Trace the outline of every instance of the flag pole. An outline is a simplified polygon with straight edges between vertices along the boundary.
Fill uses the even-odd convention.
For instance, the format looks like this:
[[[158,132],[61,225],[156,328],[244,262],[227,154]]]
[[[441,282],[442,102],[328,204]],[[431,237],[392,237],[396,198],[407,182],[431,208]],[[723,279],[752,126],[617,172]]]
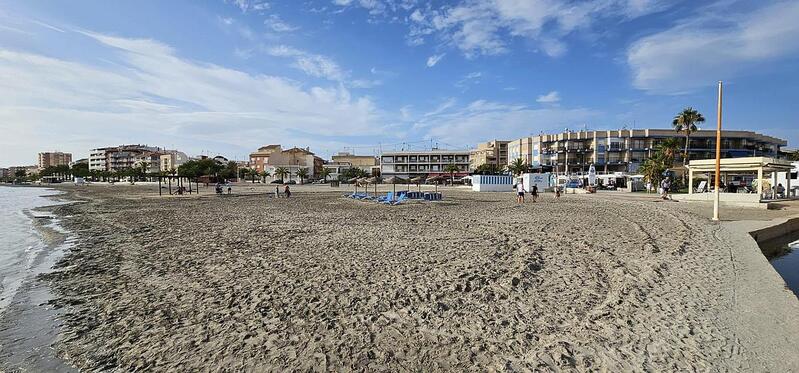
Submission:
[[[715,178],[714,207],[712,220],[719,221],[720,188],[720,171],[721,149],[721,139],[722,117],[722,93],[723,95],[722,81],[718,81],[718,93],[717,116],[716,148]]]

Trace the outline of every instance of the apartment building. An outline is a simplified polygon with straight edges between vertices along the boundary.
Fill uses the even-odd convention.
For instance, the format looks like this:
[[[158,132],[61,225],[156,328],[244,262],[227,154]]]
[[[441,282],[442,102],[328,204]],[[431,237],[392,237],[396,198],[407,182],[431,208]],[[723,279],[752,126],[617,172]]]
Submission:
[[[470,153],[470,169],[473,170],[484,164],[490,164],[500,166],[504,166],[508,164],[508,145],[511,141],[495,140],[479,144],[478,144],[477,148]]]
[[[545,134],[523,138],[508,143],[508,164],[521,157],[526,163],[534,167],[543,167],[562,174],[586,173],[591,164],[595,165],[597,171],[606,173],[617,172],[625,172],[634,173],[643,162],[654,154],[662,141],[669,138],[678,138],[684,145],[684,136],[671,129],[625,129],[619,130],[584,131],[569,131],[556,134]],[[757,156],[776,157],[781,147],[788,145],[785,140],[749,131],[722,131],[722,158]],[[715,157],[715,130],[700,130],[690,135],[689,150],[689,159],[707,159]],[[683,161],[681,153],[676,160],[677,164]]]
[[[0,180],[5,179],[11,178],[13,176],[9,168],[0,168]]]
[[[168,152],[157,147],[153,147],[144,145],[123,145],[115,147],[98,148],[90,150],[89,163],[89,171],[119,171],[139,166],[146,161],[151,172],[158,172],[160,169],[160,155]]]
[[[72,161],[72,154],[70,153],[59,152],[42,152],[38,153],[38,169],[42,170],[46,168],[64,165],[69,166]]]
[[[163,154],[160,154],[158,161],[159,167],[159,171],[164,172],[170,172],[173,170],[177,170],[179,166],[180,166],[187,162],[189,158],[185,153],[175,150],[171,151],[167,151]]]
[[[327,179],[338,179],[341,174],[352,168],[358,168],[370,175],[372,175],[379,172],[380,165],[377,158],[373,156],[367,156],[355,155],[345,152],[340,152],[331,157],[331,161],[324,164],[322,168],[330,170],[330,174]]]
[[[262,172],[266,170],[270,155],[277,152],[283,151],[280,145],[272,144],[274,145],[267,145],[259,148],[257,151],[250,154],[250,167],[258,172]]]
[[[324,160],[316,155],[307,148],[304,149],[295,147],[290,149],[273,152],[269,154],[265,165],[263,165],[264,169],[272,175],[273,179],[276,178],[275,170],[280,167],[284,168],[289,172],[288,179],[292,179],[300,169],[306,169],[308,174],[306,179],[313,179],[317,178],[324,165]]]
[[[414,151],[386,152],[380,155],[380,167],[381,175],[385,178],[393,176],[404,178],[412,178],[420,176],[428,177],[439,175],[447,175],[444,170],[445,166],[449,164],[455,164],[459,171],[454,176],[465,176],[469,173],[471,150],[433,150],[431,151]]]

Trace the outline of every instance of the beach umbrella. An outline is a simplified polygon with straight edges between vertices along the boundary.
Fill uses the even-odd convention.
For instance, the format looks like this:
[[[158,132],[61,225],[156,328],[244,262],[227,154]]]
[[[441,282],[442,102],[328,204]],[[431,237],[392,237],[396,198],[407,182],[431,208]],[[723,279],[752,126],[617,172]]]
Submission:
[[[374,184],[375,192],[375,196],[377,193],[377,184],[379,180],[377,177],[371,177],[364,180],[367,185],[370,184]]]
[[[425,178],[423,176],[419,176],[408,180],[411,182],[417,185],[419,192],[421,192],[421,189],[420,184],[423,183]]]
[[[396,176],[392,176],[385,180],[386,183],[391,183],[393,186],[393,190],[395,194],[396,192],[396,184],[399,183],[403,183],[406,181],[405,180],[401,178]]]
[[[357,193],[358,182],[358,178],[356,177],[355,177],[348,180],[346,181],[353,184],[354,184],[355,188],[355,192],[353,193]]]
[[[437,193],[437,186],[440,181],[444,178],[439,175],[426,179],[428,183],[433,182],[435,183],[435,190]]]

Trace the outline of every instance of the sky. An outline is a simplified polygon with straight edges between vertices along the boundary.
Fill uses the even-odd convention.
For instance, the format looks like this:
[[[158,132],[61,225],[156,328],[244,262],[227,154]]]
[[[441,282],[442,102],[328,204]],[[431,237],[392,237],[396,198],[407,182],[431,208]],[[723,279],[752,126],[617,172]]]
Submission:
[[[717,81],[724,81],[724,128],[754,131],[786,139],[792,148],[799,144],[799,1],[559,0],[258,0],[16,1],[0,0],[0,166],[35,164],[38,151],[67,151],[76,159],[88,156],[89,149],[131,143],[179,149],[191,155],[220,155],[243,160],[252,151],[266,144],[307,147],[324,158],[341,151],[370,155],[389,150],[421,150],[432,146],[462,150],[493,139],[516,139],[533,134],[585,129],[668,128],[674,115],[688,105],[697,109],[708,119],[703,128],[715,128]]]

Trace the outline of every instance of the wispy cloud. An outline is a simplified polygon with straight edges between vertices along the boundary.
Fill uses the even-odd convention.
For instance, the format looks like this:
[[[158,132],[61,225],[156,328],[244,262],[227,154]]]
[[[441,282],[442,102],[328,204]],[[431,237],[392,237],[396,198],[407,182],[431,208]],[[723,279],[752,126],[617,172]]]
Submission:
[[[561,100],[559,93],[556,91],[551,91],[545,95],[541,95],[537,97],[536,101],[540,103],[552,104],[557,103]]]
[[[102,66],[74,62],[54,57],[0,48],[0,74],[5,77],[0,85],[0,132],[7,134],[0,139],[3,156],[67,143],[81,153],[104,143],[97,143],[98,138],[110,144],[134,141],[148,142],[160,145],[174,144],[190,152],[215,146],[234,152],[253,148],[265,142],[285,142],[307,141],[307,145],[328,147],[325,142],[331,137],[341,138],[355,134],[378,135],[382,130],[379,111],[368,98],[355,96],[338,83],[331,87],[315,86],[304,88],[292,80],[272,75],[252,74],[216,65],[182,59],[171,46],[153,40],[123,38],[87,32],[87,47],[103,46],[104,58],[115,63]]]
[[[266,10],[270,8],[270,4],[268,2],[261,0],[224,0],[227,2],[231,3],[236,6],[244,13],[255,11],[261,11]]]
[[[568,109],[555,107],[536,109],[520,104],[511,104],[482,100],[476,100],[464,106],[457,106],[454,101],[448,101],[431,112],[425,115],[415,122],[414,128],[420,131],[427,138],[435,138],[451,144],[471,144],[491,138],[506,139],[512,139],[535,132],[560,130],[564,127],[589,122],[597,118],[601,113],[585,108],[572,108]]]
[[[294,26],[284,21],[276,14],[271,14],[273,15],[268,16],[266,20],[264,20],[264,24],[272,30],[276,32],[290,32],[294,31],[299,30],[299,26]]]
[[[466,56],[506,54],[511,39],[519,37],[528,39],[534,42],[538,50],[549,56],[558,57],[567,52],[567,46],[561,39],[574,32],[589,29],[597,20],[610,18],[623,20],[635,18],[666,8],[666,2],[654,0],[610,0],[579,2],[556,0],[539,0],[531,1],[509,0],[499,0],[487,1],[467,0],[453,6],[446,5],[436,8],[415,9],[408,17],[410,22],[408,40],[411,45],[423,44],[426,38],[435,35],[441,40],[460,49]]]
[[[328,57],[303,51],[286,45],[280,45],[268,49],[267,51],[270,55],[280,57],[290,57],[294,59],[292,67],[296,68],[311,76],[322,78],[334,81],[343,82],[347,74],[345,74],[337,63]]]
[[[683,93],[697,88],[714,84],[718,79],[729,79],[759,63],[799,53],[799,3],[793,0],[767,4],[758,10],[735,14],[729,9],[718,9],[718,6],[703,8],[691,13],[690,17],[670,29],[640,38],[631,45],[627,52],[627,62],[632,70],[634,87],[656,93]]]
[[[445,55],[446,54],[436,54],[438,55],[433,55],[428,58],[426,62],[427,67],[432,67],[436,65]]]

